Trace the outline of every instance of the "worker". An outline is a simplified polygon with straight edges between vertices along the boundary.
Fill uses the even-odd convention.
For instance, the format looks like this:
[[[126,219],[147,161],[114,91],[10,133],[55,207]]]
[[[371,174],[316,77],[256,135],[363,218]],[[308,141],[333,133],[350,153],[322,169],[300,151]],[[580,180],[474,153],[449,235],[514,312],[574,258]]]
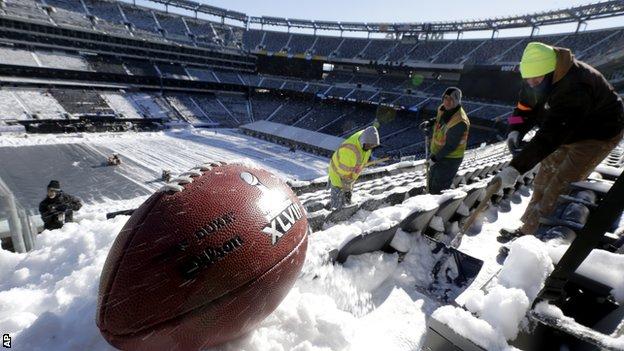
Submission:
[[[430,155],[427,161],[429,166],[428,183],[429,194],[440,194],[443,189],[449,189],[463,159],[467,143],[470,124],[468,117],[461,105],[462,93],[460,89],[456,87],[450,87],[443,93],[442,102],[437,111],[430,147]]]
[[[350,204],[354,184],[365,167],[371,155],[373,149],[380,145],[378,130],[373,125],[363,130],[356,132],[344,141],[336,151],[332,155],[328,169],[329,178],[328,185],[331,191],[331,205],[333,209],[340,209],[346,204]]]
[[[569,49],[550,46],[539,42],[531,42],[526,46],[520,64],[520,73],[523,79],[519,102],[508,122],[510,129],[507,139],[510,150],[518,150],[519,143],[525,134],[534,127],[539,128],[534,136],[513,158],[509,166],[505,168],[496,176],[505,187],[512,186],[520,175],[532,169],[539,163],[540,167],[534,180],[532,197],[521,219],[523,223],[518,229],[501,229],[501,237],[509,240],[519,236],[534,234],[539,225],[539,219],[551,214],[555,207],[558,197],[566,191],[570,183],[585,179],[621,140],[624,133],[624,107],[621,99],[601,73],[591,66],[576,59]]]

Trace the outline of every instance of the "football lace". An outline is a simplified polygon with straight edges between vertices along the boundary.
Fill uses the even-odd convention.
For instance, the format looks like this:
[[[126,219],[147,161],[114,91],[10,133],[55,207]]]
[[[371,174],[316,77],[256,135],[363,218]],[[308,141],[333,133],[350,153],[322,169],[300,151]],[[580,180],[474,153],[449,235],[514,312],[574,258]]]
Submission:
[[[164,185],[157,191],[170,192],[180,192],[184,190],[183,185],[189,184],[193,182],[194,178],[202,176],[206,172],[211,171],[213,168],[225,165],[228,163],[221,161],[217,161],[215,162],[208,162],[198,166],[194,167],[187,171],[181,174]]]

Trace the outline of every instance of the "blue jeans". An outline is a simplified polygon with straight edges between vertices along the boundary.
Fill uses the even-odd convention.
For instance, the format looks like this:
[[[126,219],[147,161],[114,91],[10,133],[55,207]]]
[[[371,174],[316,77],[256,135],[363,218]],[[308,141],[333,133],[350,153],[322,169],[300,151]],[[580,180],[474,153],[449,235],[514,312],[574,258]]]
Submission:
[[[332,209],[339,209],[343,208],[346,203],[347,205],[347,200],[345,196],[345,193],[340,188],[332,186],[328,181],[328,186],[330,189],[331,198],[330,202]]]

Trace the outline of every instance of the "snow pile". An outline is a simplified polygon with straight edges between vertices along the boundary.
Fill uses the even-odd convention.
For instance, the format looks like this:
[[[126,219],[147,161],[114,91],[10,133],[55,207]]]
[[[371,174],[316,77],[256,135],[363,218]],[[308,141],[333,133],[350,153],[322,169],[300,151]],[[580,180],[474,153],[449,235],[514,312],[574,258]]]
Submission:
[[[51,350],[71,349],[82,350],[109,349],[108,345],[100,336],[95,324],[95,306],[100,273],[109,249],[116,235],[127,220],[128,216],[119,216],[112,220],[94,219],[84,219],[79,223],[68,223],[62,230],[46,231],[38,236],[37,249],[27,254],[15,254],[0,250],[0,329],[14,337],[14,345],[17,349],[34,350],[42,349]]]
[[[498,277],[500,285],[510,288],[517,288],[521,289],[526,293],[528,298],[533,301],[543,286],[544,281],[554,268],[546,246],[543,242],[533,236],[528,235],[517,239],[510,246],[510,252]]]
[[[326,261],[327,255],[325,249],[341,241],[340,237],[357,228],[353,226],[337,225],[326,231],[313,234],[310,238],[309,251],[302,275],[279,307],[253,332],[242,338],[218,347],[223,350],[354,350],[369,349],[371,345],[388,350],[419,350],[426,328],[423,296],[415,296],[411,285],[407,286],[395,283],[397,274],[410,274],[409,270],[397,269],[398,259],[397,254],[372,253],[351,258],[343,265],[332,265]],[[95,323],[96,301],[100,273],[109,249],[116,236],[129,217],[120,215],[108,221],[103,216],[107,210],[137,205],[127,202],[88,207],[80,211],[77,223],[69,223],[63,229],[45,232],[39,235],[36,249],[26,254],[17,254],[0,250],[0,330],[11,335],[14,349],[23,350],[113,350],[102,337]]]
[[[488,349],[503,349],[507,348],[505,340],[514,340],[517,336],[520,328],[531,303],[535,298],[542,287],[546,278],[553,271],[553,265],[545,244],[532,236],[524,236],[514,241],[510,246],[510,251],[498,277],[486,293],[481,290],[472,290],[466,298],[465,306],[470,312],[457,307],[445,306],[434,312],[433,317],[448,325],[461,335],[468,338],[479,345]]]
[[[469,312],[461,308],[450,306],[443,306],[432,313],[432,317],[448,326],[460,335],[470,339],[478,345],[487,350],[512,350],[513,348],[508,345],[504,337],[486,321],[475,317]]]
[[[356,236],[365,233],[377,232],[389,229],[397,225],[411,213],[415,211],[428,211],[434,209],[440,204],[450,199],[460,196],[465,196],[464,192],[460,190],[445,191],[442,195],[422,195],[409,198],[399,205],[381,208],[371,212],[360,210],[355,216],[350,219],[349,223],[343,225],[350,227],[347,229],[342,227],[336,228],[337,226],[330,227],[326,223],[327,230],[336,230],[342,233],[348,232],[348,235],[341,235],[342,239],[342,244],[334,247],[341,247]]]

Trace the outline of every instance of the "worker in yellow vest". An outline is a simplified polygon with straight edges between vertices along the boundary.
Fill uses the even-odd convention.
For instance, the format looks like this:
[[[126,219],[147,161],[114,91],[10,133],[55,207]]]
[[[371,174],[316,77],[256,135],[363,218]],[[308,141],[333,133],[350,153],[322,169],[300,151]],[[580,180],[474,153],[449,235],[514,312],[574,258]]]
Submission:
[[[466,114],[461,105],[462,91],[456,87],[449,87],[444,93],[442,99],[442,104],[438,109],[436,118],[430,147],[431,153],[427,161],[429,164],[428,187],[431,194],[439,194],[442,190],[447,189],[451,186],[453,179],[456,174],[463,159],[467,143],[470,122]]]
[[[335,209],[340,209],[346,204],[350,204],[353,185],[361,173],[369,159],[373,149],[380,145],[378,130],[373,126],[371,126],[355,133],[345,140],[337,150],[332,155],[328,169],[329,179],[328,184],[331,191],[331,206]]]

